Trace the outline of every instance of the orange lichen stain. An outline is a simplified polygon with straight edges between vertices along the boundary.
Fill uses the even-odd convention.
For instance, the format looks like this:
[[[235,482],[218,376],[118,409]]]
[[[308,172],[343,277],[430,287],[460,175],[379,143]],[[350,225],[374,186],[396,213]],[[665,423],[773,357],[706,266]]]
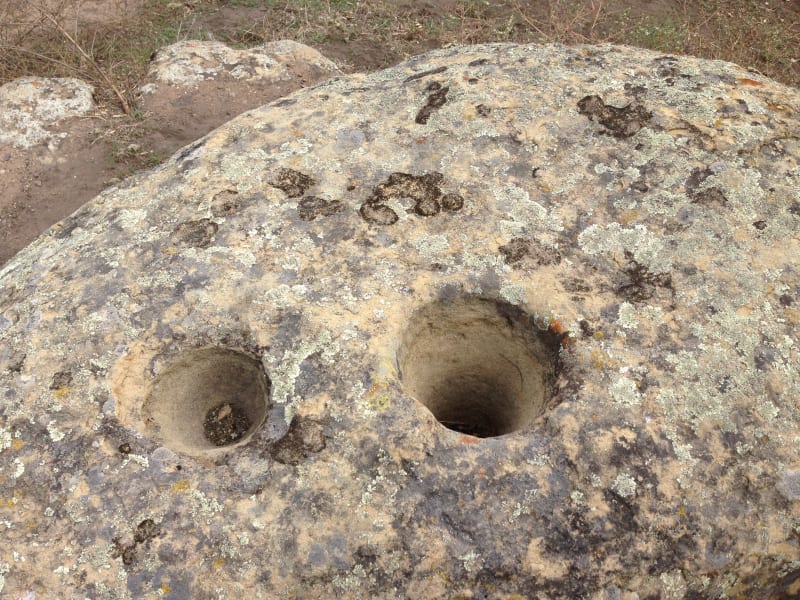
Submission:
[[[368,392],[367,399],[368,404],[373,410],[380,411],[386,410],[391,405],[391,398],[388,392],[388,386],[382,382],[377,382],[372,384]]]
[[[600,369],[606,366],[607,362],[605,353],[598,349],[595,349],[590,354],[590,358],[595,368]]]
[[[165,583],[162,583],[160,588],[162,593],[165,595],[170,593],[172,591],[171,586]]]
[[[638,210],[633,209],[627,210],[622,212],[619,219],[623,224],[627,224],[635,220],[639,217],[640,213]]]
[[[54,396],[58,399],[62,399],[64,398],[73,392],[74,388],[69,386],[62,386],[54,391]]]
[[[14,450],[20,450],[24,445],[24,441],[19,439],[12,440],[11,447]]]
[[[181,479],[172,485],[172,491],[176,493],[182,493],[188,491],[191,487],[191,482],[186,479]]]
[[[473,444],[478,444],[480,441],[480,439],[469,435],[463,434],[459,439],[459,443],[472,445]]]
[[[563,325],[558,318],[551,317],[549,322],[549,326],[548,328],[550,332],[557,334],[562,334],[566,331]]]
[[[762,86],[765,85],[761,82],[752,79],[746,78],[737,78],[737,82],[744,85],[755,86]]]
[[[303,135],[301,131],[296,129],[291,131],[292,135],[297,138],[301,137]]]
[[[212,565],[212,569],[216,571],[217,570],[221,569],[226,563],[225,559],[219,558],[214,561]]]

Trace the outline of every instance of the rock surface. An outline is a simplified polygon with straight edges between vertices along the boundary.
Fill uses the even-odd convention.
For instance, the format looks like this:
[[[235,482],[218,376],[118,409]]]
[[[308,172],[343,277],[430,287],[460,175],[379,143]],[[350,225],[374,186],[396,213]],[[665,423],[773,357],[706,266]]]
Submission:
[[[436,51],[376,74],[338,78],[244,114],[176,154],[167,164],[106,191],[12,259],[0,272],[0,507],[2,592],[14,598],[33,591],[64,598],[590,598],[604,599],[795,598],[800,594],[800,358],[797,345],[800,322],[800,94],[731,64],[662,55],[632,48],[489,45]]]
[[[47,144],[52,149],[57,147],[59,141],[68,135],[58,130],[60,123],[71,118],[85,116],[94,110],[93,87],[80,79],[70,78],[47,78],[25,77],[10,82],[0,87],[0,143],[16,148],[28,149],[39,144]]]

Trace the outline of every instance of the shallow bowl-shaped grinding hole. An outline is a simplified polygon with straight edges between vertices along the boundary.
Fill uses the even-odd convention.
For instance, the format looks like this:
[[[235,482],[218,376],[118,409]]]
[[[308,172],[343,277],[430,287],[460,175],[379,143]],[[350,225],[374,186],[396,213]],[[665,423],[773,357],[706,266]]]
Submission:
[[[439,302],[426,306],[413,314],[401,342],[398,359],[403,384],[408,393],[428,408],[442,425],[450,429],[477,437],[493,437],[508,434],[524,428],[543,413],[554,393],[558,358],[559,339],[549,332],[537,329],[532,318],[519,308],[506,303],[476,298],[463,298],[452,302]]]
[[[247,354],[223,348],[203,348],[185,352],[171,363],[166,370],[158,375],[145,410],[159,427],[164,443],[173,449],[191,453],[204,452],[244,444],[264,422],[269,406],[270,382],[260,362]]]

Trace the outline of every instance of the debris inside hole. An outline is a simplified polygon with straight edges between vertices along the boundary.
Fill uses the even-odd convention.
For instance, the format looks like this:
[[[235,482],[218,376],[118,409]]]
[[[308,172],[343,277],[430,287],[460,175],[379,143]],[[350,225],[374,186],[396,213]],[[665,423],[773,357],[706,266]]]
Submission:
[[[246,414],[234,405],[226,402],[216,405],[207,411],[203,424],[205,437],[216,446],[220,447],[234,443],[242,438],[250,428],[251,424]]]

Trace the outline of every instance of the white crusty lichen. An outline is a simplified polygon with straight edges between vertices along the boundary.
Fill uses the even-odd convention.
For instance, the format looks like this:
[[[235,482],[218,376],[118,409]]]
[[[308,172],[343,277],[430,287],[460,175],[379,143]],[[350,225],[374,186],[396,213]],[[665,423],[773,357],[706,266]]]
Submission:
[[[630,302],[624,302],[620,304],[618,312],[618,317],[617,321],[620,326],[625,329],[635,329],[638,325],[638,320],[636,316],[636,309]]]
[[[669,272],[671,265],[671,251],[658,236],[654,235],[644,224],[638,224],[630,228],[625,228],[615,222],[607,225],[594,224],[588,227],[578,235],[578,242],[580,247],[587,255],[593,255],[607,253],[620,253],[627,251],[631,253],[635,261],[655,273]]]
[[[527,298],[526,289],[523,285],[507,283],[502,286],[500,290],[500,294],[505,301],[513,305],[521,305],[525,303]]]
[[[61,441],[66,435],[55,426],[56,421],[50,420],[47,425],[47,430],[49,434],[52,441],[57,442]]]
[[[0,452],[1,452],[11,447],[12,439],[12,435],[11,430],[4,427],[0,425]]]
[[[544,206],[531,199],[529,192],[519,186],[508,184],[502,188],[493,191],[496,201],[497,208],[506,212],[512,221],[533,230],[547,230],[556,232],[563,230],[563,225],[558,218],[550,214]]]
[[[624,376],[620,376],[611,383],[608,387],[609,393],[616,403],[624,405],[638,405],[641,401],[641,395],[634,381]]]
[[[10,567],[8,563],[0,563],[0,592],[2,592],[5,586],[5,575],[10,571]]]
[[[272,382],[272,398],[274,403],[286,405],[285,416],[287,424],[291,422],[294,415],[294,402],[301,400],[295,397],[294,392],[295,382],[300,373],[300,364],[313,354],[320,353],[322,359],[329,363],[333,362],[333,358],[339,351],[339,344],[334,340],[330,331],[325,330],[315,338],[302,341],[294,345],[291,350],[287,350],[280,359],[270,366],[270,374]]]
[[[623,498],[629,498],[634,496],[637,488],[637,484],[634,478],[629,473],[619,473],[616,478],[611,487],[613,491]]]

